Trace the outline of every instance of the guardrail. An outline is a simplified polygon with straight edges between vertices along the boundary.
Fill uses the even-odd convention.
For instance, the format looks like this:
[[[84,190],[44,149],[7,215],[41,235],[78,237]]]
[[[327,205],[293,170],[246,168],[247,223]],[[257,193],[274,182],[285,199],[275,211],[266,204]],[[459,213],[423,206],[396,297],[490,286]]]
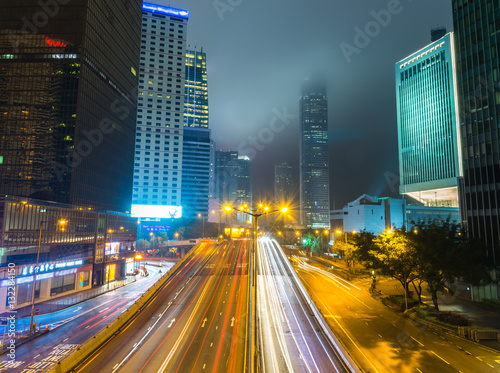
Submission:
[[[298,287],[304,300],[307,302],[309,307],[313,313],[320,326],[330,342],[352,373],[360,373],[360,370],[349,353],[345,349],[341,342],[337,339],[328,325],[322,314],[321,314],[302,283],[282,249],[278,251],[282,257],[284,263],[289,268],[294,280]],[[278,244],[280,248],[282,247]]]
[[[52,367],[45,373],[65,373],[70,372],[95,351],[105,344],[109,339],[118,334],[123,327],[141,310],[152,297],[168,280],[173,273],[189,258],[194,255],[198,245],[195,245],[184,258],[172,267],[151,287],[139,298],[121,315],[114,320],[105,328],[84,343],[70,355],[60,360]]]

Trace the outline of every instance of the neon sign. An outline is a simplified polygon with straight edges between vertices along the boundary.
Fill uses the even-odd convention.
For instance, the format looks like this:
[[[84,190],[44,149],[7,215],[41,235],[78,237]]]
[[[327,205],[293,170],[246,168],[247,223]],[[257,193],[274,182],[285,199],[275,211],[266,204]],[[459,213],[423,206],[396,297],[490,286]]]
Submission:
[[[67,44],[60,41],[48,38],[45,38],[46,43],[50,45],[50,46],[59,47],[66,47],[67,45]]]
[[[144,2],[143,3],[143,10],[155,13],[155,12],[160,13],[171,16],[173,16],[185,19],[189,19],[189,11],[185,10],[162,6],[155,4]]]

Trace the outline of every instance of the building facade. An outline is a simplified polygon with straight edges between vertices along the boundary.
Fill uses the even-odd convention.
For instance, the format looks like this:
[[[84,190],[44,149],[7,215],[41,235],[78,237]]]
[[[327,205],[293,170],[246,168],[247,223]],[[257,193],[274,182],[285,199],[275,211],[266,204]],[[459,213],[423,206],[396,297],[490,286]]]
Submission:
[[[220,219],[223,223],[229,224],[236,221],[236,216],[233,214],[224,212],[222,207],[227,204],[234,206],[236,206],[238,202],[238,175],[239,169],[238,152],[234,151],[216,151],[215,162],[215,177],[216,181],[215,185],[216,195],[215,199],[219,201],[220,209],[221,210]]]
[[[252,195],[252,185],[251,162],[249,156],[238,156],[237,190],[236,202],[234,206],[238,208],[241,206],[248,206],[249,209],[252,205],[253,200]],[[238,223],[242,224],[251,223],[251,216],[237,211],[237,219]]]
[[[136,89],[138,80],[140,41],[141,1],[129,1],[125,7],[121,1],[94,2],[86,0],[74,0],[70,4],[58,5],[58,12],[50,13],[35,0],[0,1],[0,151],[0,193],[95,207],[114,211],[130,211],[133,157],[137,102]],[[46,22],[40,22],[40,13],[46,17]]]
[[[138,101],[132,203],[132,214],[139,218],[178,218],[182,216],[181,198],[183,147],[184,101],[185,89],[185,57],[187,24],[189,17],[189,11],[143,2]]]
[[[330,224],[329,166],[328,147],[328,104],[325,84],[315,84],[307,82],[303,87],[300,104],[300,190],[301,224],[308,228],[329,228]]]
[[[375,234],[382,233],[388,229],[400,228],[411,229],[417,223],[435,219],[446,220],[449,218],[452,223],[460,223],[460,216],[459,209],[454,207],[432,206],[427,206],[420,204],[409,204],[406,199],[376,198],[365,194],[353,201],[348,203],[342,210],[335,210],[331,211],[332,225],[337,228],[331,230],[334,235],[337,230],[345,232],[360,232],[364,230]]]
[[[461,160],[461,148],[457,122],[458,104],[456,94],[455,59],[453,33],[448,33],[431,44],[396,63],[396,87],[399,151],[400,192],[410,196],[420,202],[430,206],[439,206],[458,207],[458,179],[463,175]]]
[[[487,243],[488,249],[487,255],[496,270],[492,272],[493,283],[479,288],[473,287],[474,299],[489,298],[500,300],[500,140],[500,86],[499,82],[500,60],[498,38],[500,34],[500,9],[497,1],[478,0],[474,1],[466,1],[452,0],[453,16],[456,39],[460,114],[459,121],[462,145],[464,179],[460,186],[461,208],[466,212],[462,215],[470,237],[482,239]]]
[[[206,219],[208,215],[208,201],[209,195],[211,148],[209,124],[208,95],[206,60],[206,55],[203,50],[199,51],[195,50],[188,50],[186,54],[185,85],[184,124],[183,149],[182,196],[181,201],[184,217],[195,218],[200,214]]]
[[[32,300],[31,296],[34,283],[34,273],[37,273],[35,293],[35,301],[45,301],[119,279],[123,279],[128,275],[133,275],[137,227],[137,222],[127,214],[100,211],[84,206],[69,205],[13,196],[1,196],[0,201],[0,299],[6,299],[7,289],[8,268],[15,268],[16,303],[15,308],[24,306]],[[5,310],[6,302],[0,302],[0,313]]]
[[[277,206],[289,205],[289,204],[293,203],[294,195],[293,186],[293,182],[292,167],[285,162],[280,165],[275,165],[274,191],[275,193],[275,202]]]

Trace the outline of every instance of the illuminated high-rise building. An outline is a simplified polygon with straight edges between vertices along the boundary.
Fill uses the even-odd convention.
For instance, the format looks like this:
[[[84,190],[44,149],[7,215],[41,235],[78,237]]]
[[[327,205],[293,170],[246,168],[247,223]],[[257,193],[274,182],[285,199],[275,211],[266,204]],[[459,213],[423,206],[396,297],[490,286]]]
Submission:
[[[461,208],[464,212],[462,216],[470,237],[483,240],[487,245],[487,257],[496,270],[492,272],[493,282],[484,286],[472,288],[473,299],[479,300],[486,298],[500,300],[500,121],[500,48],[499,41],[500,31],[498,2],[483,0],[470,1],[452,0],[457,55],[459,98],[459,121],[463,159],[463,183],[459,184]]]
[[[133,157],[137,100],[135,90],[137,86],[139,69],[141,1],[129,1],[125,7],[122,1],[95,2],[84,0],[56,3],[57,11],[50,10],[50,6],[36,0],[10,1],[1,0],[0,8],[0,194],[22,196],[118,211],[129,211],[131,202]]]
[[[206,63],[206,54],[202,51],[188,49],[186,54],[185,83],[184,123],[183,152],[182,193],[182,202],[184,217],[195,218],[200,214],[206,218],[208,213],[208,209],[210,169],[210,155],[211,149],[209,123],[207,74]]]
[[[139,80],[137,122],[134,171],[132,214],[140,218],[178,218],[182,216],[181,197],[183,150],[183,122],[185,86],[185,57],[187,24],[189,16],[189,11],[143,2],[142,31]]]
[[[460,138],[458,134],[457,117],[458,111],[456,93],[455,60],[453,33],[449,33],[395,64],[399,150],[400,192],[411,197],[428,206],[458,207],[458,180],[462,175],[461,152]]]
[[[292,167],[285,162],[280,165],[275,165],[275,203],[279,206],[292,203],[294,196],[293,192],[293,188]]]
[[[306,82],[303,87],[300,104],[300,198],[301,224],[308,228],[330,228],[329,165],[328,144],[328,104],[325,84],[321,83]]]

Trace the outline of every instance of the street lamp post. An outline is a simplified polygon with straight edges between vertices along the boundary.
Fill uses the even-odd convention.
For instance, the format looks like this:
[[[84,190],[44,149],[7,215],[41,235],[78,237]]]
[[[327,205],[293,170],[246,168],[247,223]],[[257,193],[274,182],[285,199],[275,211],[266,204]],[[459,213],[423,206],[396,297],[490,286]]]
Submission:
[[[201,213],[198,213],[198,217],[201,217],[202,219],[202,237],[204,240],[204,215],[203,217]]]

